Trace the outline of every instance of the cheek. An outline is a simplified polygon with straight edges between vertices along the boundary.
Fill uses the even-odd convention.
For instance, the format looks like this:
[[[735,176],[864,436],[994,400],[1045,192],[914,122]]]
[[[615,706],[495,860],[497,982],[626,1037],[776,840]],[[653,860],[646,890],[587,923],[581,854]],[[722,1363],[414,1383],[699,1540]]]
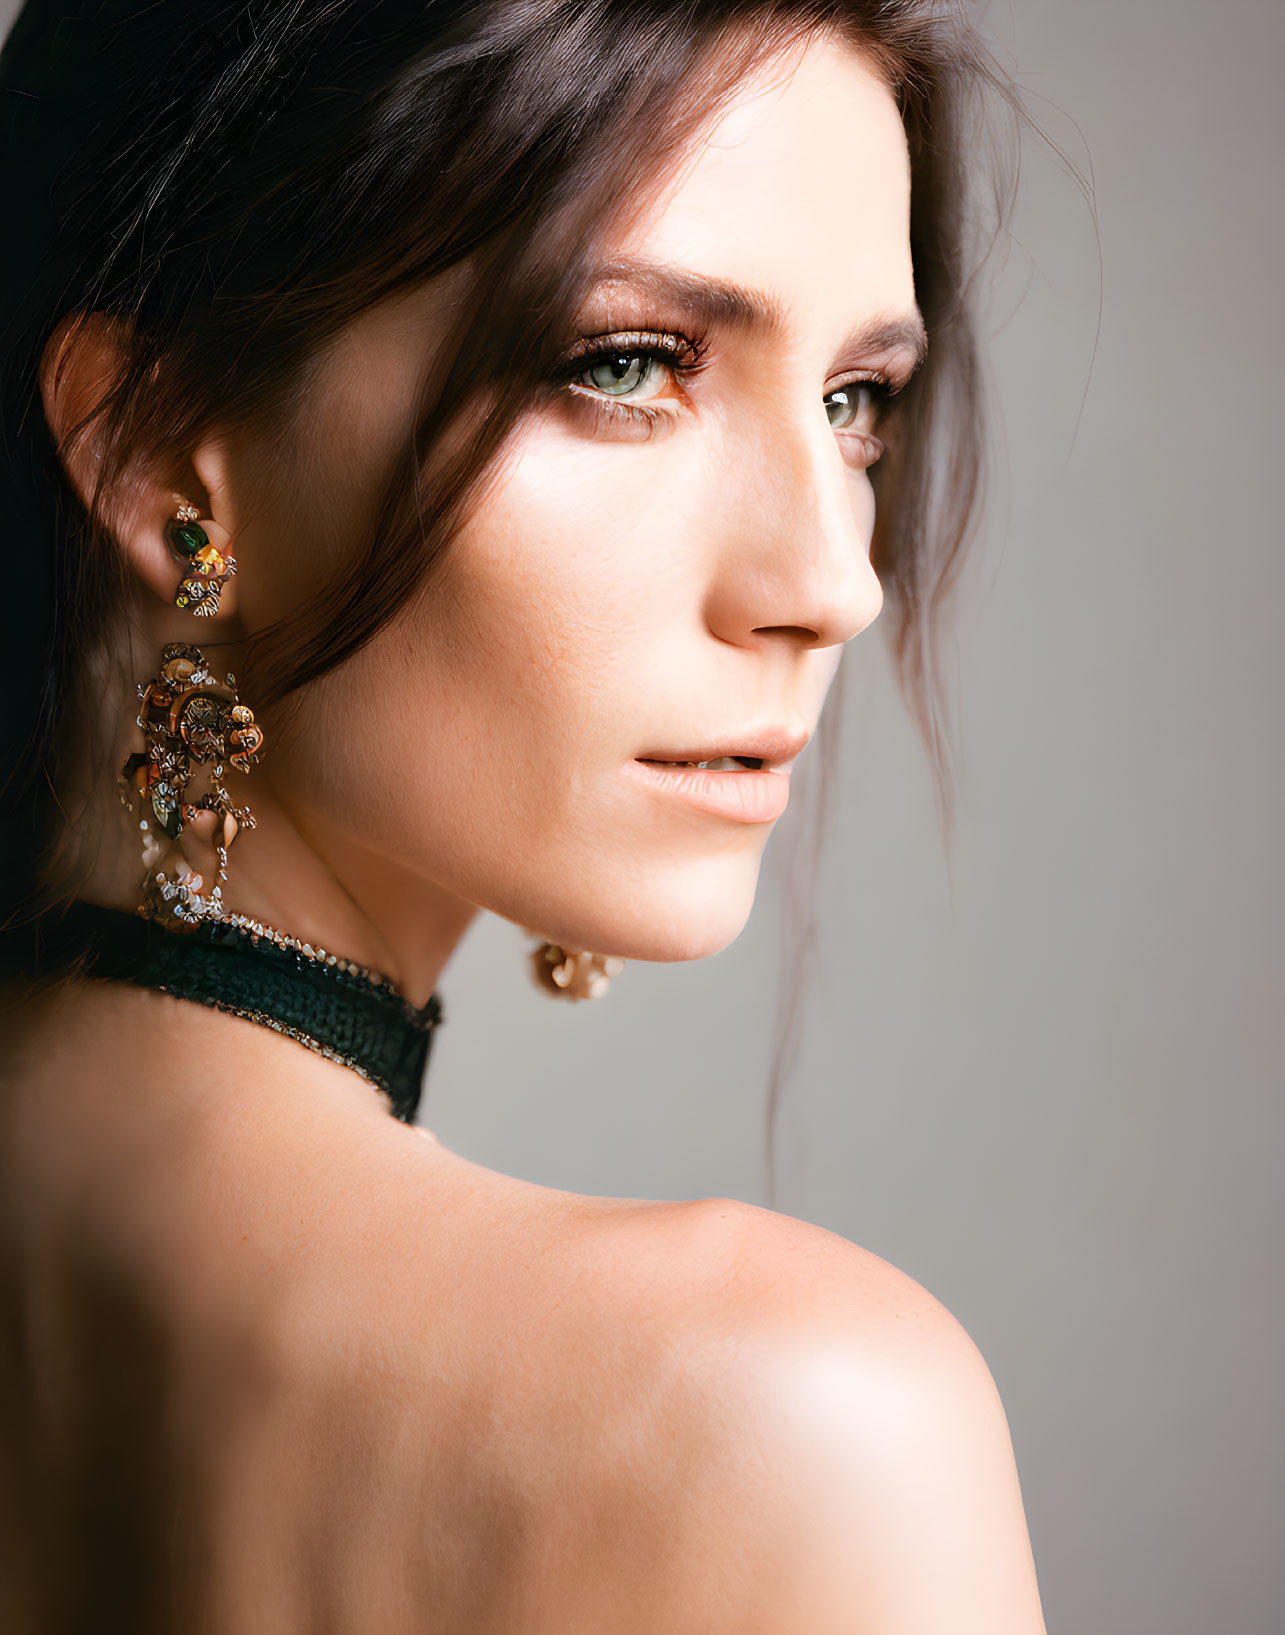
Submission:
[[[478,850],[523,851],[542,833],[576,834],[591,818],[582,783],[633,754],[666,635],[684,621],[674,586],[693,583],[691,561],[681,574],[677,558],[692,545],[655,513],[656,478],[642,460],[626,471],[615,458],[588,458],[555,434],[514,462],[404,611],[342,669],[310,688],[287,775],[293,800],[315,803],[329,823],[429,874],[448,862],[465,871]]]
[[[509,714],[520,697],[536,714],[575,715],[619,686],[633,689],[654,657],[654,641],[681,617],[675,590],[696,588],[691,542],[676,524],[672,505],[656,501],[678,489],[680,451],[597,447],[548,431],[533,438],[455,547],[435,613],[467,635],[457,660],[504,681]]]

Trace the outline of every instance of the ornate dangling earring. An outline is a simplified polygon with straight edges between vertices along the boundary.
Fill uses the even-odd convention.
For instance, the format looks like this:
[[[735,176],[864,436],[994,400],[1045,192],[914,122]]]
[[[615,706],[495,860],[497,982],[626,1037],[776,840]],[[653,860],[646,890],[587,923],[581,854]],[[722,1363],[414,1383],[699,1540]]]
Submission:
[[[117,780],[124,806],[134,813],[134,797],[138,797],[144,877],[140,912],[175,929],[192,929],[205,919],[225,919],[221,888],[226,879],[228,850],[241,829],[256,826],[248,806],[236,807],[222,781],[227,767],[248,772],[264,742],[251,710],[237,697],[235,677],[229,672],[224,683],[217,682],[199,647],[177,642],[165,647],[158,677],[137,687],[142,706],[136,722],[144,731],[146,750],[129,755]],[[193,800],[188,793],[195,767],[208,768],[208,788]]]
[[[236,573],[236,560],[227,547],[225,531],[208,520],[199,523],[199,510],[177,494],[178,508],[166,524],[165,537],[172,555],[184,565],[184,574],[175,597],[175,606],[188,608],[194,616],[214,616],[218,611],[220,596],[226,581]],[[212,529],[224,537],[224,543],[216,544],[210,538]]]
[[[539,938],[540,946],[530,954],[535,985],[543,992],[573,1000],[598,998],[606,994],[610,979],[624,969],[625,962],[622,958],[583,951],[573,952],[545,938],[542,933],[523,927],[527,934]]]

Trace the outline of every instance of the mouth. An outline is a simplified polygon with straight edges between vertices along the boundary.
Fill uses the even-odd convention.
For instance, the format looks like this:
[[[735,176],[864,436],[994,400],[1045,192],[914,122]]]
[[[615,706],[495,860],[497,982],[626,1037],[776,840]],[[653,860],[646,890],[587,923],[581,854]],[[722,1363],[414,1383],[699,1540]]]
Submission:
[[[729,734],[720,742],[698,746],[654,748],[635,758],[644,764],[677,769],[739,772],[752,771],[775,772],[785,770],[810,740],[810,732],[780,726]]]
[[[698,812],[747,824],[771,823],[781,816],[788,802],[790,787],[789,768],[774,771],[761,757],[751,756],[710,757],[704,761],[680,761],[653,757],[637,758],[622,769],[651,792],[651,797],[665,801],[678,800]]]
[[[757,771],[766,769],[766,764],[762,757],[746,756],[724,756],[702,761],[672,761],[649,757],[638,757],[642,764],[676,768],[716,771]]]

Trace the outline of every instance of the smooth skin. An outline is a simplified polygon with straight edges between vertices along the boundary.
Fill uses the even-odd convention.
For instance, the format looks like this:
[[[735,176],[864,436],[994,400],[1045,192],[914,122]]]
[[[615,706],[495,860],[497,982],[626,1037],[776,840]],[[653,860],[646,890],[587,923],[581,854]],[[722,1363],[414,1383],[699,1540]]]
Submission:
[[[6,1387],[7,1412],[69,1455],[14,1460],[0,1476],[37,1564],[45,1547],[92,1579],[160,1584],[175,1561],[165,1629],[634,1635],[1040,1635],[1044,1627],[1006,1417],[984,1359],[954,1316],[892,1265],[819,1228],[723,1198],[671,1204],[569,1195],[492,1173],[391,1119],[363,1080],[264,1029],[153,993],[85,983],[14,1009],[0,1151],[6,1302],[28,1315],[29,1360]],[[245,787],[260,824],[232,850],[229,904],[386,972],[422,1002],[480,908],[574,946],[648,960],[698,960],[731,943],[749,918],[769,827],[713,817],[627,781],[622,768],[653,745],[712,742],[770,724],[813,730],[845,644],[878,616],[883,595],[871,565],[873,413],[860,379],[905,380],[916,363],[907,148],[890,91],[852,48],[818,36],[742,87],[659,197],[622,234],[611,260],[696,275],[770,296],[779,325],[709,325],[617,274],[583,313],[585,336],[640,329],[703,339],[706,363],[692,378],[649,363],[623,398],[589,375],[519,425],[498,479],[423,595],[341,670],[308,688]],[[296,605],[302,560],[329,564],[358,533],[399,450],[449,289],[431,287],[368,312],[317,358],[308,406],[283,446],[231,431],[192,450],[184,469],[133,472],[104,513],[140,590],[127,658],[141,676],[166,640],[229,641]],[[76,823],[85,897],[128,908],[138,895],[137,833],[88,768],[124,758],[130,709],[104,667]],[[218,618],[196,626],[170,606],[176,573],[161,538],[178,491],[231,536],[240,567]],[[45,408],[57,433],[83,414],[112,355],[109,329],[53,337],[44,372]],[[107,1421],[137,1486],[95,1490],[85,1426]],[[49,1520],[79,1479],[113,1519],[55,1539]],[[88,496],[97,459],[90,439],[66,456],[71,481]],[[47,1514],[20,1500],[36,1481],[51,1484]]]

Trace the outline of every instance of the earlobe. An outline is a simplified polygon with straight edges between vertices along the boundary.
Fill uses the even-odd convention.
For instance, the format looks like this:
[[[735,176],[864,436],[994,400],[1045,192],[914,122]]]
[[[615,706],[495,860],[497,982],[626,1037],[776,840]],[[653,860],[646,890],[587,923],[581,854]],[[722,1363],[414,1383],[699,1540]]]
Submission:
[[[235,570],[229,529],[210,515],[203,484],[211,476],[211,490],[223,488],[223,454],[216,442],[194,454],[186,471],[166,475],[142,459],[128,459],[115,471],[104,473],[105,417],[94,413],[121,378],[128,359],[128,339],[121,324],[100,311],[67,315],[51,335],[41,360],[40,383],[45,415],[67,479],[88,513],[92,512],[120,550],[134,578],[163,603],[207,616],[231,610],[232,598],[222,592]],[[184,535],[181,524],[196,523],[196,529]],[[175,478],[183,483],[187,492],[176,492]]]

